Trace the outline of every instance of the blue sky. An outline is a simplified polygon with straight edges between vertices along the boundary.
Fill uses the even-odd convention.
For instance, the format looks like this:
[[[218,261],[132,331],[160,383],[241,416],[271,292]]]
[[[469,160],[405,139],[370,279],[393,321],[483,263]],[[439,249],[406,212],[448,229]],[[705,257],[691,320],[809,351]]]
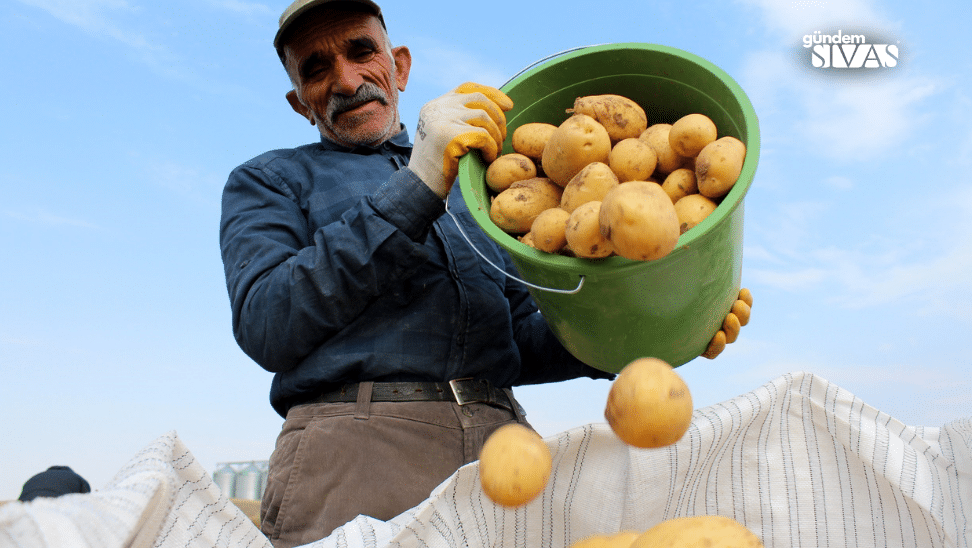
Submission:
[[[219,462],[268,458],[281,423],[266,400],[271,377],[242,354],[233,339],[217,241],[220,191],[231,168],[266,150],[315,141],[316,130],[291,111],[284,98],[288,83],[270,44],[284,2],[260,0],[16,0],[0,3],[0,63],[6,84],[0,88],[0,242],[4,257],[0,281],[0,500],[17,498],[23,480],[53,464],[70,464],[97,488],[105,484],[135,453],[160,435],[175,429],[207,470]],[[650,42],[683,49],[714,62],[739,82],[756,107],[762,135],[759,169],[747,196],[742,279],[755,295],[754,316],[739,340],[714,361],[698,359],[679,368],[699,406],[725,401],[791,370],[819,374],[908,425],[934,426],[972,413],[972,292],[968,281],[972,266],[972,66],[959,2],[737,0],[666,2],[562,2],[422,3],[383,3],[393,43],[410,46],[414,61],[408,88],[402,97],[402,119],[413,132],[420,105],[469,79],[497,86],[538,59],[578,46],[620,42]],[[826,78],[810,70],[803,35],[858,27],[899,46],[900,63],[866,77]],[[601,419],[608,383],[580,380],[517,390],[535,427],[545,436]]]

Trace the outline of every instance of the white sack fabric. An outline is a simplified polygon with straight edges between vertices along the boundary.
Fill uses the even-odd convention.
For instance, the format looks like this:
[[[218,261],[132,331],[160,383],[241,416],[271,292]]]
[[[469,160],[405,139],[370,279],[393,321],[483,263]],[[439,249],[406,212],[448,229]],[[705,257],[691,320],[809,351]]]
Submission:
[[[751,392],[725,402],[696,410],[688,433],[672,447],[648,450],[630,448],[621,443],[605,423],[576,428],[546,440],[554,456],[553,473],[544,494],[519,509],[504,509],[489,501],[479,486],[477,462],[463,467],[420,506],[386,523],[360,517],[311,546],[318,548],[393,547],[397,548],[524,547],[562,548],[590,534],[646,529],[663,520],[686,515],[719,514],[738,520],[759,536],[767,547],[968,547],[972,534],[968,521],[972,511],[972,417],[956,420],[940,428],[912,428],[869,406],[845,390],[809,373],[785,375]]]
[[[199,464],[175,433],[171,432],[157,440],[136,455],[105,487],[86,494],[73,494],[55,498],[38,498],[28,503],[13,502],[0,507],[0,548],[145,548],[160,547],[213,548],[218,547],[251,548],[271,548],[269,541],[243,512],[223,496],[207,471]]]
[[[696,410],[688,433],[674,446],[650,450],[629,448],[620,442],[605,423],[583,426],[546,439],[555,460],[548,488],[535,500],[522,508],[506,509],[493,504],[480,489],[477,462],[461,468],[422,504],[386,523],[361,516],[309,547],[340,548],[563,548],[588,535],[629,529],[644,530],[663,520],[684,515],[719,514],[736,519],[756,533],[767,547],[968,547],[972,538],[968,517],[972,514],[972,416],[933,428],[908,426],[869,406],[850,393],[810,373],[789,374],[729,401]],[[173,432],[144,449],[105,487],[89,494],[8,504],[0,509],[0,547],[119,547],[200,548],[219,547],[270,548],[270,544],[248,518],[226,499]]]

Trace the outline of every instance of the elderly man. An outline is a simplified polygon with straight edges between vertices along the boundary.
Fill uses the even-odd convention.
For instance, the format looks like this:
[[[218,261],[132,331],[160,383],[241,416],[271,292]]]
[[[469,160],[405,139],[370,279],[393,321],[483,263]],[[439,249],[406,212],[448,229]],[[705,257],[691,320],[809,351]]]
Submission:
[[[220,239],[235,336],[242,349],[273,376],[269,403],[285,420],[270,462],[269,478],[261,509],[263,529],[277,548],[310,543],[360,514],[388,520],[420,502],[459,467],[476,459],[486,437],[502,424],[526,421],[510,389],[513,385],[554,382],[580,377],[609,378],[572,357],[554,338],[523,285],[484,263],[462,235],[463,231],[492,262],[515,272],[506,254],[477,228],[454,184],[457,158],[472,148],[488,159],[496,156],[506,132],[504,111],[512,107],[509,98],[494,88],[468,83],[422,107],[413,147],[398,116],[398,93],[405,90],[411,64],[409,49],[391,45],[379,7],[370,1],[298,0],[283,13],[274,43],[293,86],[286,96],[293,109],[320,130],[320,142],[262,154],[233,170],[224,189]],[[450,215],[444,215],[444,198],[451,193]]]

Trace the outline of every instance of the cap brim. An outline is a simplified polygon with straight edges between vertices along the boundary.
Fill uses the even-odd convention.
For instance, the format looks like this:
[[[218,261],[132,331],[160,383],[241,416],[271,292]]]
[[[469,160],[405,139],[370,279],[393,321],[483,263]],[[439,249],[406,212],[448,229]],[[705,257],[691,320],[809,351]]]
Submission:
[[[350,3],[355,3],[360,4],[365,7],[378,18],[384,28],[386,26],[379,6],[371,0],[312,0],[306,1],[298,0],[290,5],[281,16],[278,30],[274,37],[273,42],[274,48],[280,53],[281,46],[280,42],[286,30],[292,26],[301,16],[311,9],[335,2]]]

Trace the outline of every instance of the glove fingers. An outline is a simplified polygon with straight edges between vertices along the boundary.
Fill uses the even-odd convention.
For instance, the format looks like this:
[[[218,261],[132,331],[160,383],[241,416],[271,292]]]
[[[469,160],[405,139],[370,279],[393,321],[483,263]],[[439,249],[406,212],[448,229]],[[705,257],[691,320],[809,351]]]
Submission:
[[[468,118],[465,122],[472,126],[481,128],[487,131],[496,144],[498,149],[502,148],[502,144],[505,139],[505,125],[498,126],[493,119],[480,117]]]
[[[741,325],[739,319],[735,314],[730,312],[725,319],[722,328],[726,335],[726,343],[730,344],[736,341],[740,332]]]
[[[472,119],[466,121],[469,123],[487,129],[497,139],[500,144],[505,140],[507,132],[506,119],[504,113],[491,101],[470,101],[464,105],[469,109],[480,110],[485,112],[489,117],[495,129],[484,125],[475,123]]]
[[[753,298],[752,294],[750,290],[746,288],[742,288],[739,293],[739,299],[744,301],[748,306],[753,307]]]
[[[461,134],[453,138],[446,147],[443,156],[443,174],[447,180],[454,180],[458,173],[458,161],[460,157],[468,153],[470,149],[479,149],[485,161],[490,162],[496,159],[499,149],[495,140],[486,130],[481,129]]]
[[[743,299],[737,299],[732,306],[731,312],[736,315],[739,321],[740,325],[744,326],[748,324],[751,313],[751,307]]]
[[[503,92],[496,88],[472,82],[467,82],[462,84],[454,90],[457,93],[473,93],[478,92],[484,95],[504,111],[508,111],[512,109],[513,103],[511,99]]]
[[[703,357],[709,359],[713,359],[719,355],[725,348],[727,343],[726,340],[726,333],[720,329],[712,338],[706,350],[700,355]]]

